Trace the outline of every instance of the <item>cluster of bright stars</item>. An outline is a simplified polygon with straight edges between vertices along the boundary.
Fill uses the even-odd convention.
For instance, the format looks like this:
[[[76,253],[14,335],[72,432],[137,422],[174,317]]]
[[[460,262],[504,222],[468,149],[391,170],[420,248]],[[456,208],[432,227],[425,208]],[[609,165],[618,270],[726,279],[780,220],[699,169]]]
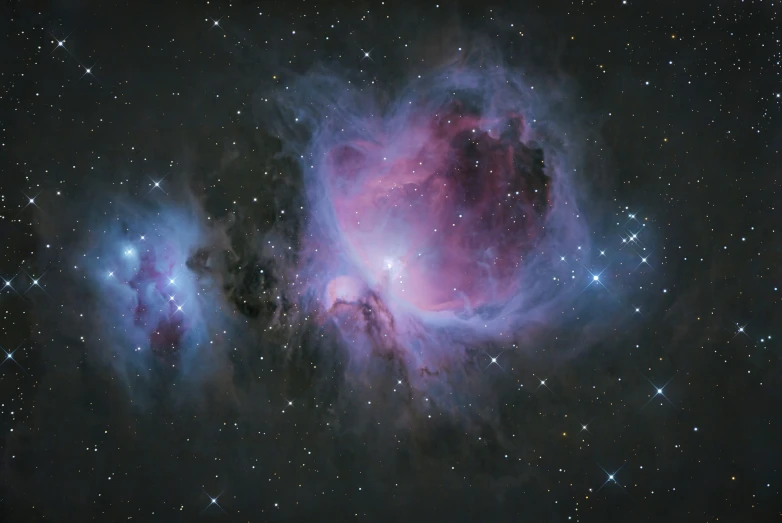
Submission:
[[[69,35],[62,39],[58,39],[52,35],[56,43],[54,48],[50,54],[52,54],[56,51],[61,49],[66,51],[79,65],[79,67],[84,71],[80,79],[86,76],[93,76],[93,71],[95,64],[88,66],[79,61],[71,52],[66,45],[66,41]]]
[[[23,271],[30,281],[30,285],[24,290],[23,294],[27,293],[33,289],[36,288],[43,290],[41,283],[41,279],[43,278],[43,274],[38,277],[34,277],[30,275]],[[13,282],[20,274],[17,274],[8,279],[0,278],[3,282],[2,286],[2,290],[8,291],[12,291],[19,294],[16,288],[14,287]]]
[[[175,294],[168,294],[168,301],[174,304],[175,310],[174,312],[180,312],[184,313],[183,308],[184,303],[177,303]],[[136,251],[133,247],[129,246],[123,250],[123,255],[126,257],[132,257],[136,255]],[[167,289],[171,287],[177,288],[176,277],[172,277],[168,276],[165,288]],[[116,278],[116,270],[109,270],[106,277],[107,279],[112,278]],[[142,242],[146,240],[146,236],[142,234],[138,236],[140,241]],[[157,182],[155,186],[160,185]]]

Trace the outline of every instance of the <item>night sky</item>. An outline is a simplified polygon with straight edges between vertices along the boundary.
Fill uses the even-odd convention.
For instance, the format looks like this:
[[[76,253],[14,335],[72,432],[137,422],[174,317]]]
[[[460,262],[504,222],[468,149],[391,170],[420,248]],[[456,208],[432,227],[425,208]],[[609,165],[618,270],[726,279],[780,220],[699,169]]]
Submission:
[[[0,521],[233,521],[719,522],[776,521],[782,516],[781,306],[782,39],[778,0],[654,2],[635,0],[476,2],[101,2],[64,0],[5,3],[0,10],[0,311]]]

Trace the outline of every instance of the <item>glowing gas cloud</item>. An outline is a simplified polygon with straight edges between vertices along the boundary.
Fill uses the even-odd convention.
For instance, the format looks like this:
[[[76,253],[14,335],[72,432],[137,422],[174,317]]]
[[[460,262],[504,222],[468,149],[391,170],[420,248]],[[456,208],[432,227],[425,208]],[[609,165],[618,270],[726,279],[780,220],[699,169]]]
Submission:
[[[125,201],[115,206],[116,218],[98,221],[86,247],[88,253],[74,269],[82,273],[90,288],[95,289],[99,312],[89,319],[93,324],[92,332],[101,337],[99,351],[121,374],[147,372],[151,367],[162,362],[164,366],[175,367],[182,373],[191,373],[209,359],[209,332],[225,323],[219,282],[221,277],[215,266],[216,257],[210,255],[211,250],[220,244],[219,233],[207,225],[200,210],[177,203],[156,204]]]
[[[544,322],[574,287],[552,278],[559,253],[588,248],[587,225],[580,214],[576,197],[577,153],[568,143],[567,127],[548,108],[554,101],[555,93],[540,93],[525,81],[521,72],[488,60],[485,54],[452,61],[392,92],[365,86],[360,88],[323,68],[298,79],[282,100],[296,122],[292,128],[307,127],[306,141],[289,132],[287,144],[301,161],[307,188],[307,230],[302,247],[301,266],[296,269],[309,281],[309,306],[324,323],[335,326],[355,361],[380,356],[401,361],[409,376],[433,376],[464,362],[471,344],[492,341],[509,343],[529,326]]]

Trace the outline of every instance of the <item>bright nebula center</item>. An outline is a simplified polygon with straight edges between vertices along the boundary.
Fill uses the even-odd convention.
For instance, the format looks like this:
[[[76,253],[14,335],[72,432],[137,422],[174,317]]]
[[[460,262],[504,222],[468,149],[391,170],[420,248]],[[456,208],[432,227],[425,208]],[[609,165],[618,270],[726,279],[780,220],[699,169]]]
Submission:
[[[339,144],[328,153],[323,170],[338,236],[356,271],[356,277],[387,300],[413,307],[416,311],[468,313],[484,305],[502,303],[516,291],[519,284],[517,276],[522,258],[541,235],[549,198],[547,175],[543,174],[542,152],[522,144],[523,118],[513,114],[501,119],[486,120],[455,103],[435,115],[412,115],[408,125],[377,140]],[[353,300],[361,283],[337,279],[329,286],[329,299]]]
[[[306,313],[331,328],[348,352],[352,365],[374,369],[370,356],[401,363],[406,376],[453,376],[486,343],[517,344],[532,337],[541,323],[550,322],[571,286],[563,284],[561,256],[589,243],[586,224],[580,219],[572,175],[579,163],[570,158],[568,135],[559,123],[566,105],[553,90],[540,94],[524,81],[523,73],[488,61],[486,53],[474,52],[393,90],[360,88],[329,69],[310,72],[288,88],[281,104],[292,111],[287,141],[303,170],[307,201],[306,224],[294,281],[297,296],[306,296]]]

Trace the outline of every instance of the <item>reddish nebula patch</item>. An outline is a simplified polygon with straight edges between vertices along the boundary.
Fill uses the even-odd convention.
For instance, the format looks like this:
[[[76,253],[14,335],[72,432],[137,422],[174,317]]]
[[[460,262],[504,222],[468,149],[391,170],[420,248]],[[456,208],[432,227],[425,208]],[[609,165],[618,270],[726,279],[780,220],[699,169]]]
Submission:
[[[337,301],[354,302],[364,286],[392,301],[426,312],[470,312],[482,306],[503,303],[517,291],[520,284],[519,267],[544,232],[543,224],[550,205],[549,181],[544,171],[542,150],[522,142],[525,121],[515,113],[500,119],[487,120],[454,104],[436,115],[412,115],[402,130],[372,135],[373,140],[344,143],[331,149],[321,170],[340,241],[359,276],[339,276],[329,283],[325,298],[329,307]]]
[[[149,333],[149,349],[165,358],[176,356],[187,327],[181,297],[177,296],[179,287],[176,280],[176,261],[169,255],[159,256],[153,248],[144,252],[139,256],[137,272],[128,282],[129,287],[136,292],[136,305],[133,319],[136,326]]]

